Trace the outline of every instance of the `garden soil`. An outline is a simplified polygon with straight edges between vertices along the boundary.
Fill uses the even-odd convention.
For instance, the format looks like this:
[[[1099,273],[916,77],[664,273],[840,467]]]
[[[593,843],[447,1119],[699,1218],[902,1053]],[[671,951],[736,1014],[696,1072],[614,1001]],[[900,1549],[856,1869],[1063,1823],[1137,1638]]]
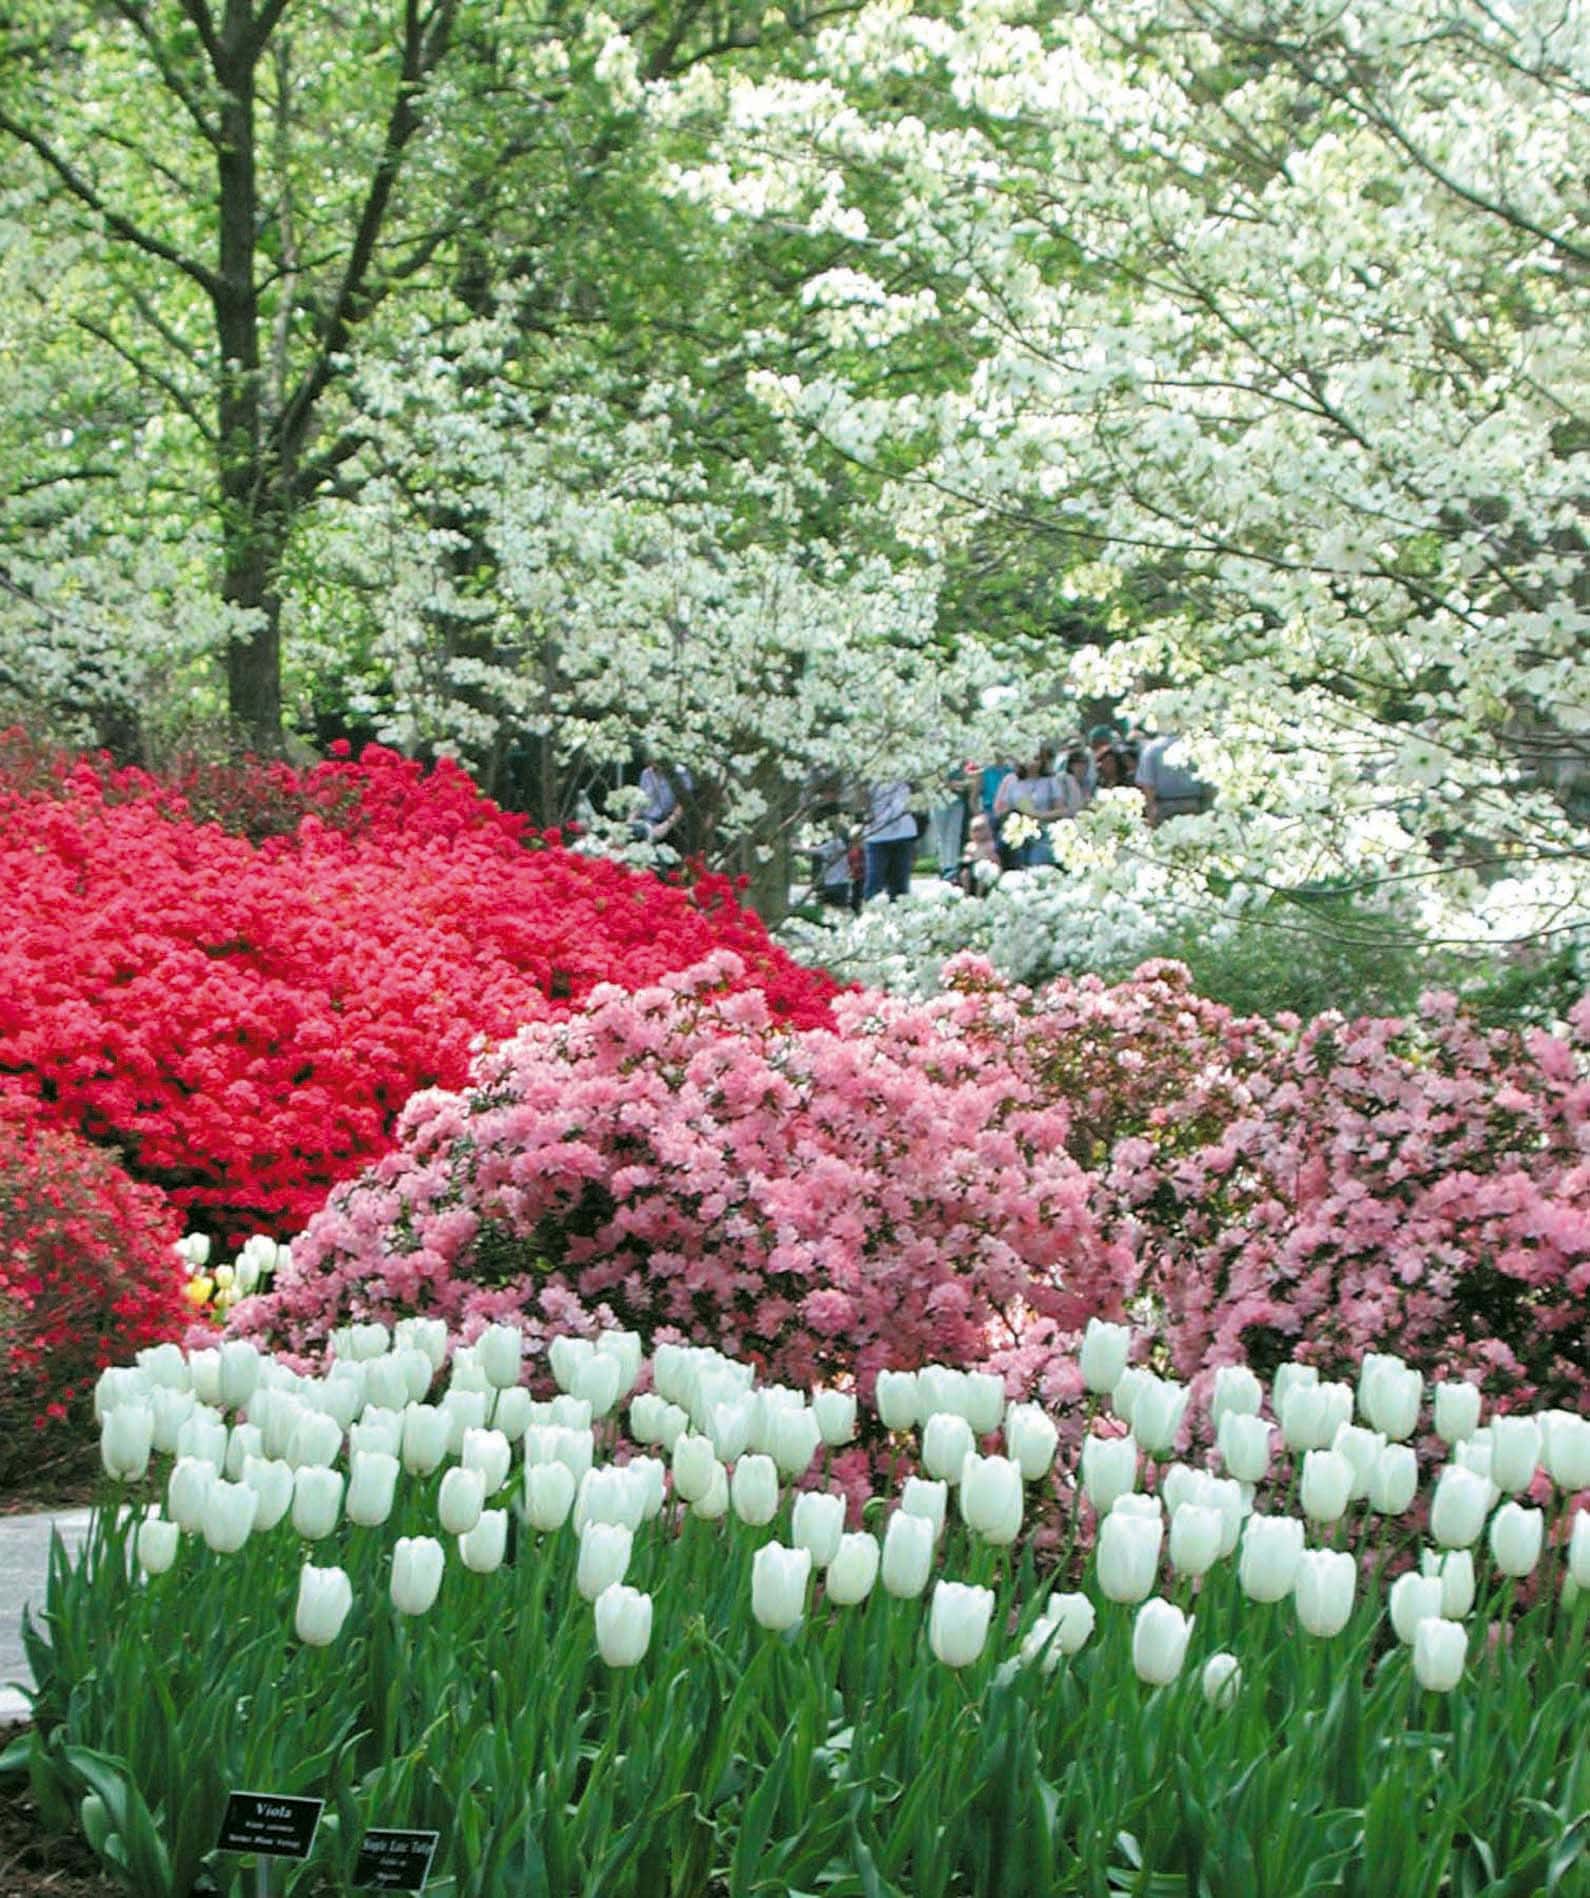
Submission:
[[[25,1779],[0,1784],[0,1893],[5,1898],[110,1898],[119,1888],[101,1874],[91,1851],[80,1838],[62,1838],[49,1834],[41,1824]],[[0,1725],[0,1754],[26,1727]]]

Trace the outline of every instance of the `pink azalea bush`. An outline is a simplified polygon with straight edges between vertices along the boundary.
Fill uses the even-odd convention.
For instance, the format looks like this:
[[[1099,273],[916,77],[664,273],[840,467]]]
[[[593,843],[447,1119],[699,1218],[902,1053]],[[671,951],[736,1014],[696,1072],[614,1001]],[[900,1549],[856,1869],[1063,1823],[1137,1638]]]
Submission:
[[[996,1345],[1015,1347],[1036,1317],[1069,1334],[1093,1312],[1115,1309],[1129,1261],[1101,1239],[1088,1206],[1091,1182],[1067,1151],[1068,1106],[1014,1072],[991,1016],[1016,1017],[1011,999],[952,989],[925,1004],[866,994],[837,997],[833,1029],[780,1025],[760,992],[738,989],[739,958],[724,950],[683,974],[630,993],[604,984],[568,1020],[536,1022],[478,1061],[470,1090],[420,1094],[403,1113],[398,1149],[354,1184],[337,1190],[300,1240],[272,1295],[240,1305],[232,1323],[313,1354],[334,1324],[421,1310],[440,1314],[468,1334],[491,1321],[519,1321],[533,1334],[615,1320],[656,1338],[707,1340],[795,1383],[853,1372],[865,1391],[882,1364],[983,1360]]]
[[[1264,1370],[1290,1355],[1342,1374],[1369,1349],[1397,1350],[1432,1374],[1477,1376],[1494,1396],[1516,1402],[1574,1400],[1590,1386],[1590,997],[1573,1012],[1568,1037],[1479,1027],[1445,994],[1426,995],[1416,1018],[1255,1022],[1195,996],[1179,965],[1148,964],[1122,985],[1060,981],[1031,999],[1016,1054],[1021,1066],[1070,1098],[1073,1152],[1096,1167],[1095,1216],[1134,1261],[1130,1294],[1183,1377],[1243,1358]]]
[[[402,1117],[397,1150],[333,1197],[301,1238],[273,1296],[239,1306],[232,1323],[314,1356],[335,1324],[430,1310],[470,1335],[492,1319],[525,1323],[533,1335],[617,1320],[646,1335],[713,1343],[795,1383],[853,1374],[865,1395],[878,1368],[938,1359],[999,1369],[1011,1394],[1075,1397],[1075,1337],[1090,1316],[1133,1319],[1163,1369],[1196,1380],[1239,1358],[1266,1372],[1291,1355],[1342,1376],[1370,1349],[1398,1350],[1431,1376],[1471,1376],[1500,1404],[1581,1400],[1590,1384],[1590,999],[1577,1008],[1568,1035],[1482,1029],[1437,995],[1411,1020],[1251,1020],[1195,995],[1180,965],[1147,964],[1123,984],[1062,980],[1032,995],[968,957],[946,966],[942,992],[924,1003],[859,991],[835,1000],[832,1027],[781,1023],[726,951],[634,993],[603,984],[568,1019],[536,1022],[476,1061],[469,1089],[418,1095]]]

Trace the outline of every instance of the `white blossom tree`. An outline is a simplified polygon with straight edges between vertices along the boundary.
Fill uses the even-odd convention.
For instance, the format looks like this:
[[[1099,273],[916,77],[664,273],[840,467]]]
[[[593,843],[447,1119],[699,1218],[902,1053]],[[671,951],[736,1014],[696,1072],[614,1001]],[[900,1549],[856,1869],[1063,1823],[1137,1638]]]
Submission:
[[[803,285],[819,321],[866,343],[866,375],[766,370],[752,385],[788,425],[869,466],[894,456],[901,531],[927,543],[994,515],[1044,544],[1111,634],[1069,660],[1076,693],[1126,697],[1144,716],[1184,731],[1218,807],[1157,834],[1153,854],[1188,865],[1184,899],[1206,894],[1211,872],[1264,888],[1332,881],[1414,891],[1440,929],[1475,907],[1504,936],[1570,925],[1584,912],[1590,701],[1585,581],[1586,207],[1589,50],[1582,7],[1530,3],[1502,13],[1475,0],[1380,0],[1362,5],[1119,1],[1047,15],[987,0],[948,18],[881,3],[823,36],[808,74],[733,92],[711,158],[675,172],[675,189],[728,215],[843,236],[850,251]],[[964,373],[934,394],[889,392],[876,365],[946,322],[967,338]],[[1129,878],[1143,840],[1081,825],[1070,856]]]

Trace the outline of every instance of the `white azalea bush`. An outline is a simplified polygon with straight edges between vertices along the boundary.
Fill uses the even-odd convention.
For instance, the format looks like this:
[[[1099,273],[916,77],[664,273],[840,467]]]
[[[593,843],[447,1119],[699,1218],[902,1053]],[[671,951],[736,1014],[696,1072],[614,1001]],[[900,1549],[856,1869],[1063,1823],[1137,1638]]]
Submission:
[[[1033,986],[1063,974],[1122,974],[1148,959],[1187,918],[1185,905],[1179,910],[1166,880],[1147,865],[1133,888],[1108,879],[1069,876],[1055,867],[1006,870],[983,895],[970,896],[948,882],[918,885],[906,901],[875,900],[854,917],[842,916],[826,927],[795,921],[782,932],[792,948],[846,979],[904,994],[930,994],[938,988],[942,964],[961,953],[983,957],[1008,979]],[[1212,935],[1229,934],[1247,899],[1245,891],[1224,903],[1206,892],[1196,914]]]
[[[545,1351],[555,1396],[525,1386],[521,1333],[493,1324],[466,1345],[424,1318],[344,1328],[322,1375],[302,1375],[241,1339],[189,1353],[164,1345],[103,1376],[97,1397],[110,1491],[79,1558],[55,1548],[43,1621],[29,1629],[35,1724],[3,1757],[59,1824],[79,1823],[110,1872],[141,1897],[242,1888],[247,1866],[214,1848],[229,1788],[324,1798],[311,1859],[287,1872],[287,1891],[344,1892],[369,1825],[437,1829],[436,1889],[458,1894],[783,1892],[934,1894],[1128,1890],[1408,1892],[1574,1889],[1584,1874],[1590,1761],[1581,1744],[1590,1596],[1590,1418],[1565,1410],[1485,1418],[1476,1385],[1426,1382],[1396,1356],[1366,1356],[1355,1386],[1288,1362],[1267,1390],[1245,1365],[1225,1365],[1200,1396],[1133,1359],[1127,1328],[1091,1322],[1076,1367],[1080,1417],[1012,1398],[1003,1379],[939,1364],[812,1392],[769,1385],[716,1350],[661,1343],[648,1364],[633,1333],[555,1337]],[[837,1490],[833,1459],[860,1436],[883,1442],[877,1494]],[[1195,1412],[1214,1453],[1183,1462]]]

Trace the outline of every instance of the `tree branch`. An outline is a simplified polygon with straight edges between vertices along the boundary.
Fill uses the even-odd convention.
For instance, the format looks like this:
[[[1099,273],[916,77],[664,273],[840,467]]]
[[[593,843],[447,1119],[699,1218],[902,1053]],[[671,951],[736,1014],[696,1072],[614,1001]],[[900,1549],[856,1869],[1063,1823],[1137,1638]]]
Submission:
[[[281,413],[276,430],[281,466],[290,467],[306,435],[315,402],[331,380],[335,359],[345,348],[354,326],[385,293],[385,287],[372,292],[369,279],[380,235],[407,147],[423,121],[417,102],[425,82],[445,55],[460,0],[439,0],[422,20],[415,0],[406,0],[404,41],[401,70],[389,116],[383,148],[370,181],[337,294],[323,322],[315,358]]]
[[[197,97],[177,69],[155,31],[146,7],[135,0],[110,0],[114,10],[138,33],[166,87],[182,104],[202,136],[213,147],[219,148],[221,135],[219,128],[205,113]]]
[[[214,442],[214,432],[187,394],[168,376],[121,342],[107,329],[90,318],[79,316],[74,319],[77,326],[101,342],[129,366],[138,376],[161,390],[207,441]]]
[[[0,129],[30,149],[54,172],[71,195],[101,220],[109,234],[177,269],[213,298],[219,294],[221,287],[218,277],[208,268],[108,206],[94,185],[42,136],[0,108]]]

